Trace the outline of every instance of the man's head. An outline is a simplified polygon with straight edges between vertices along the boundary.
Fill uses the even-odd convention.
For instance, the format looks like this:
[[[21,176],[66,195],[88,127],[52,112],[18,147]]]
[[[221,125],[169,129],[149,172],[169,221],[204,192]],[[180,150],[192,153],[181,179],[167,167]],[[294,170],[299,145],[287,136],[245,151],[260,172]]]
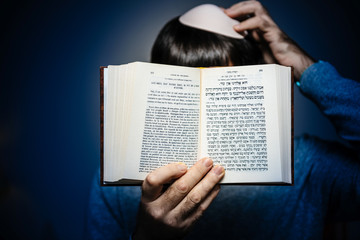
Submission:
[[[153,46],[151,56],[151,62],[157,63],[197,67],[223,66],[236,65],[247,65],[263,63],[262,54],[260,50],[252,40],[246,37],[238,37],[231,32],[232,26],[227,16],[217,6],[202,5],[191,10],[180,17],[180,22],[178,17],[167,23],[160,32]],[[194,20],[192,15],[196,16]],[[220,27],[222,23],[224,27]],[[220,25],[215,23],[220,22]],[[206,26],[207,22],[210,25]]]

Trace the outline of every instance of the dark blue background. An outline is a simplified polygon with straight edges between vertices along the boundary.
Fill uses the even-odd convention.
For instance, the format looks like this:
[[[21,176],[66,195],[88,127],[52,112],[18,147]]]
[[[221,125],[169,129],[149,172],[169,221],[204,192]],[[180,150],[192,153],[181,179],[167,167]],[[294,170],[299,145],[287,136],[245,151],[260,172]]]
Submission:
[[[0,136],[0,204],[0,239],[3,229],[12,234],[37,239],[80,239],[82,235],[91,180],[99,166],[99,66],[127,63],[133,61],[149,61],[150,48],[161,27],[170,19],[199,4],[209,2],[225,7],[232,5],[236,1],[167,1],[163,0],[149,1],[136,0],[130,1],[7,1],[0,2],[1,29]],[[346,77],[360,79],[358,68],[360,48],[356,36],[359,30],[359,3],[355,0],[299,0],[295,1],[277,0],[263,1],[263,3],[281,28],[315,58],[329,61]],[[329,139],[337,139],[334,130],[330,124],[319,112],[316,107],[296,91],[295,100],[295,134],[310,133]]]

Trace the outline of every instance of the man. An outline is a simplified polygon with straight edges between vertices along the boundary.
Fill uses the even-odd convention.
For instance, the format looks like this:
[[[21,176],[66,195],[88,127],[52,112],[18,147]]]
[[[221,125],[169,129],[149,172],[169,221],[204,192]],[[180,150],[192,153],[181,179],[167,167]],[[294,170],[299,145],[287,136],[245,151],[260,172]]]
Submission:
[[[93,238],[106,237],[110,238],[157,239],[180,239],[184,237],[195,239],[317,239],[322,237],[323,227],[326,222],[336,219],[345,220],[353,220],[360,219],[360,165],[358,160],[360,141],[360,113],[359,109],[360,95],[360,83],[340,77],[334,68],[329,63],[317,62],[306,53],[279,28],[259,2],[255,1],[244,1],[224,10],[229,17],[243,20],[233,28],[240,33],[247,31],[260,46],[266,63],[276,63],[294,67],[294,77],[304,94],[316,102],[325,115],[334,123],[341,137],[348,142],[351,147],[346,147],[338,143],[327,142],[311,137],[305,136],[295,140],[295,186],[290,187],[280,186],[223,186],[219,195],[219,182],[225,173],[221,166],[213,166],[211,158],[200,159],[189,171],[182,163],[169,164],[150,173],[143,182],[140,201],[140,191],[136,188],[112,188],[102,189],[98,187],[94,189],[90,207],[89,232]],[[163,186],[170,181],[174,181],[166,190]]]

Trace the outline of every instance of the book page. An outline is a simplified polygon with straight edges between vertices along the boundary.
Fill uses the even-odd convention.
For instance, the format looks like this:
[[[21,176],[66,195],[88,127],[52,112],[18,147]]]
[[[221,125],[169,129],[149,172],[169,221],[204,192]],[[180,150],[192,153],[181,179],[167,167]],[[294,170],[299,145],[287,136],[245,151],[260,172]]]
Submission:
[[[192,165],[196,162],[198,150],[199,136],[200,94],[200,69],[143,63],[137,63],[134,66],[134,72],[133,83],[135,87],[133,98],[132,109],[129,119],[129,127],[128,131],[129,135],[126,153],[126,165],[125,178],[144,178],[151,171],[172,162],[183,162],[188,165]]]
[[[215,163],[222,165],[226,170],[223,182],[254,182],[281,181],[281,168],[279,146],[279,135],[277,98],[276,91],[276,73],[274,65],[258,65],[254,66],[203,69],[202,73],[201,106],[201,155],[211,157]]]
[[[118,180],[121,175],[121,170],[118,169],[121,167],[122,162],[117,160],[121,159],[119,156],[119,152],[117,151],[122,145],[120,141],[119,133],[121,133],[121,127],[124,123],[122,116],[123,116],[123,106],[120,104],[118,104],[118,100],[123,98],[124,94],[121,94],[121,92],[124,88],[124,79],[121,77],[126,65],[120,66],[109,66],[104,72],[104,181],[114,181]]]

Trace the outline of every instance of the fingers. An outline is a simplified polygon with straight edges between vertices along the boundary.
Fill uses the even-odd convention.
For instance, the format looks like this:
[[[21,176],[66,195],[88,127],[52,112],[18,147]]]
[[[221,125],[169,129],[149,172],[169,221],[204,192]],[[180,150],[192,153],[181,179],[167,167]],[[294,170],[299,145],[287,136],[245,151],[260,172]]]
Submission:
[[[254,14],[260,14],[266,11],[263,6],[259,2],[255,1],[244,1],[239,3],[238,3],[225,10],[225,12],[229,17],[234,18],[240,18],[240,19],[246,16]]]
[[[175,214],[182,216],[186,220],[187,216],[193,212],[204,211],[211,202],[217,195],[210,194],[214,191],[214,188],[219,182],[225,174],[224,169],[222,166],[217,165],[192,189],[174,210]]]
[[[145,201],[152,201],[156,199],[160,195],[163,188],[163,185],[170,182],[171,180],[176,179],[180,177],[184,174],[185,174],[187,170],[187,166],[185,164],[181,163],[173,163],[159,168],[148,174],[143,183],[142,188],[142,196]]]
[[[220,166],[213,167],[213,163],[211,159],[207,158],[202,158],[187,171],[185,164],[170,164],[154,171],[147,176],[143,183],[143,191],[141,205],[137,221],[137,227],[134,236],[149,236],[153,235],[152,239],[159,239],[165,236],[171,236],[171,238],[182,237],[187,233],[193,224],[202,214],[216,197],[220,189],[217,183],[221,180],[224,175],[224,168]],[[176,179],[165,192],[163,190],[163,184]],[[160,231],[154,231],[155,228]]]
[[[201,204],[200,204],[193,210],[191,215],[187,216],[189,217],[185,219],[183,221],[184,226],[190,226],[198,219],[202,216],[203,212],[207,209],[218,194],[220,190],[220,185],[216,185],[212,190],[206,197]]]
[[[232,18],[236,18],[241,21],[240,24],[234,26],[234,29],[238,32],[242,32],[246,30],[252,30],[256,29],[260,30],[264,32],[268,31],[269,27],[276,26],[276,25],[267,12],[263,6],[259,2],[255,1],[245,1],[234,5],[228,9],[225,10],[225,13]]]
[[[246,20],[241,22],[241,23],[234,26],[235,31],[239,32],[247,30],[262,29],[262,21],[260,17],[253,17]]]
[[[165,211],[172,209],[181,202],[184,198],[190,191],[205,175],[208,171],[212,168],[213,164],[212,160],[208,158],[204,158],[199,160],[196,164],[189,169],[186,174],[172,184],[163,195],[159,197],[159,201],[167,202],[164,207]]]

